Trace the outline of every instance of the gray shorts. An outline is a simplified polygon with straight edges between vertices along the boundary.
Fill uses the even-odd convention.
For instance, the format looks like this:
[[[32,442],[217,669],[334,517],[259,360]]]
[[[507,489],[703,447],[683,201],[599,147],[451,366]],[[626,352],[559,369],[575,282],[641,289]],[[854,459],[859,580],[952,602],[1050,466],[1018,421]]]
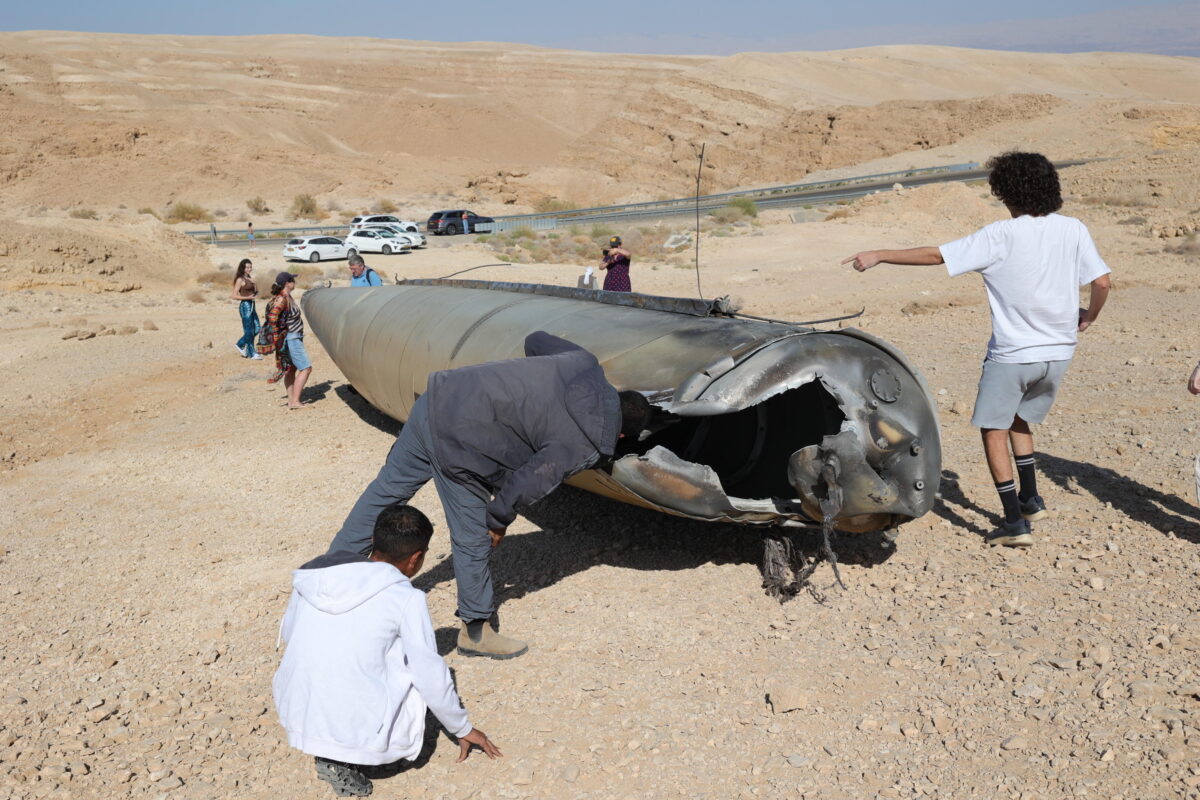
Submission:
[[[1070,362],[1069,360],[1027,363],[1006,363],[984,360],[972,422],[975,427],[1006,430],[1011,428],[1016,417],[1033,424],[1041,423],[1048,414]]]

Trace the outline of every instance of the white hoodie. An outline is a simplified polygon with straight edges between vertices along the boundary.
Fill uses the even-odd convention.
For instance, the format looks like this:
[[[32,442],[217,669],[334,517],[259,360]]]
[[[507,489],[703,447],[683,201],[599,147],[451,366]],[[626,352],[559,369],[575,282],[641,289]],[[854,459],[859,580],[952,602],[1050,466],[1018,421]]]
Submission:
[[[387,764],[402,759],[415,759],[422,745],[427,705],[451,735],[462,737],[472,729],[443,659],[438,654],[425,596],[398,569],[387,563],[358,560],[327,567],[298,569],[293,574],[293,591],[280,630],[288,647],[272,683],[276,708],[291,746],[308,754],[361,765]]]

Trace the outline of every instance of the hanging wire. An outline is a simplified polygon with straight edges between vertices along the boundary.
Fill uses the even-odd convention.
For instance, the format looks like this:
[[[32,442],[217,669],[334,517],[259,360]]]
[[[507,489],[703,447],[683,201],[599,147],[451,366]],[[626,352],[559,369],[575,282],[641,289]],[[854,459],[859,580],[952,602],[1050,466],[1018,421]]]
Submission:
[[[699,253],[700,243],[700,197],[701,175],[704,161],[705,143],[702,143],[699,155],[699,160],[696,178],[695,203],[695,217],[696,221],[695,230],[695,266],[698,298],[702,301],[704,300],[700,279]]]

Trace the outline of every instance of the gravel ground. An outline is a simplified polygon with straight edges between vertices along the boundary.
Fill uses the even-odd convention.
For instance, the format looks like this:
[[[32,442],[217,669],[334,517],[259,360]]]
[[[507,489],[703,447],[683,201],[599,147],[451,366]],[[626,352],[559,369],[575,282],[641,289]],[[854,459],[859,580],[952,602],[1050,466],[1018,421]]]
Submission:
[[[1109,307],[1084,340],[1055,410],[1038,432],[1040,481],[1054,517],[1035,526],[1036,546],[1026,551],[990,550],[981,543],[998,506],[969,417],[988,314],[977,284],[936,279],[937,270],[848,277],[831,256],[902,238],[906,229],[868,216],[807,226],[770,225],[741,241],[742,252],[778,257],[737,261],[733,243],[714,244],[730,285],[743,281],[753,306],[817,311],[863,301],[870,309],[861,326],[900,345],[928,376],[942,413],[946,478],[935,512],[904,527],[895,550],[867,536],[839,541],[847,590],[835,589],[827,567],[816,573],[822,603],[807,594],[781,606],[760,589],[758,538],[751,529],[684,522],[562,489],[518,520],[494,558],[506,629],[532,643],[528,655],[507,663],[454,655],[454,596],[443,517],[431,487],[414,498],[437,525],[432,557],[416,584],[427,591],[438,638],[473,718],[507,754],[454,764],[458,748],[433,724],[419,762],[375,784],[379,798],[630,798],[1197,797],[1200,758],[1200,512],[1194,504],[1190,458],[1198,450],[1195,408],[1182,386],[1194,362],[1194,262],[1132,226],[1118,227],[1122,211],[1094,210],[1087,219],[1119,279]],[[270,702],[277,633],[293,567],[322,550],[389,447],[398,426],[355,398],[315,340],[310,409],[288,414],[263,362],[241,361],[229,347],[239,331],[232,304],[143,291],[116,296],[16,291],[4,296],[0,361],[11,378],[0,387],[0,789],[8,797],[328,798],[307,757],[288,748]],[[672,270],[634,275],[649,290],[687,293],[690,273]],[[802,244],[822,260],[802,270],[787,262]],[[940,220],[919,233],[951,238],[952,221]]]

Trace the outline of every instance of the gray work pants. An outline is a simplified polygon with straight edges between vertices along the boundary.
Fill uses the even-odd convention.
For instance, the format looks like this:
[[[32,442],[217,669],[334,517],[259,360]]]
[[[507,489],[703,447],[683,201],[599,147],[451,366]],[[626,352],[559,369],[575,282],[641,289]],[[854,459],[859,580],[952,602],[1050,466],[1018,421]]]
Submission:
[[[457,583],[458,617],[468,621],[490,618],[495,609],[492,578],[489,563],[491,544],[486,525],[486,500],[467,487],[448,478],[435,458],[426,409],[426,399],[423,395],[417,401],[378,474],[356,503],[330,545],[329,552],[348,551],[370,554],[374,525],[382,510],[393,503],[405,503],[432,478],[443,506],[450,534],[454,574]]]

